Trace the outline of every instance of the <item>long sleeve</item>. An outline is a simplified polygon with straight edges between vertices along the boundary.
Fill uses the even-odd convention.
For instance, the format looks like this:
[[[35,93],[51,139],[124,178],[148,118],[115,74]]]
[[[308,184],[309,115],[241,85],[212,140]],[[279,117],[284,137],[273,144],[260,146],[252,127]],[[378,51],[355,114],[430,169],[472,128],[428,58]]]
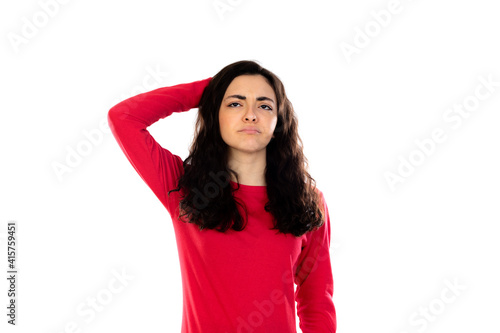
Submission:
[[[300,254],[295,275],[295,282],[297,285],[295,296],[297,304],[297,312],[300,322],[300,327],[303,333],[332,333],[336,332],[336,313],[332,298],[333,296],[333,280],[329,249],[330,245],[330,219],[327,205],[322,192],[320,191],[325,214],[325,222],[321,227],[316,230],[312,231],[308,234],[307,241]]]
[[[167,209],[171,213],[168,201],[168,191],[177,187],[178,178],[183,174],[182,159],[159,145],[146,128],[157,121],[170,115],[174,112],[182,112],[198,107],[203,91],[212,78],[208,78],[203,80],[160,88],[131,97],[119,103],[111,108],[108,113],[108,121],[111,131],[123,152],[137,172]]]

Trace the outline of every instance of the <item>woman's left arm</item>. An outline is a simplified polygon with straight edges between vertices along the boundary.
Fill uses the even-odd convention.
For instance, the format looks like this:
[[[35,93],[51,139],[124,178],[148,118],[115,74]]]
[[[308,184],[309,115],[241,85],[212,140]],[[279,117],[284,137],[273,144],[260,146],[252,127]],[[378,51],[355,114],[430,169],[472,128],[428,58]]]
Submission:
[[[330,257],[330,220],[327,205],[322,192],[319,192],[324,210],[324,224],[319,228],[307,234],[307,241],[300,254],[297,267],[295,274],[295,282],[297,286],[295,297],[297,304],[297,312],[300,322],[300,327],[303,333],[336,333],[336,313],[333,301],[333,278]]]

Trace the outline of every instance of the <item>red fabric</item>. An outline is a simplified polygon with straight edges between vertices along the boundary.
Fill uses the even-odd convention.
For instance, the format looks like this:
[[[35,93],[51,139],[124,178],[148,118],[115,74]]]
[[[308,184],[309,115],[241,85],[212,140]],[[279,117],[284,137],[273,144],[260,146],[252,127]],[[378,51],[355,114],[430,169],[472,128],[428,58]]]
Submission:
[[[238,232],[231,230],[224,233],[213,230],[200,231],[196,225],[178,220],[180,193],[176,191],[167,196],[167,192],[177,187],[177,180],[183,173],[182,159],[160,146],[145,128],[175,112],[182,112],[198,107],[202,92],[212,78],[199,81],[160,88],[126,99],[115,106],[108,112],[108,121],[113,134],[131,164],[167,209],[173,222],[182,275],[183,305],[182,333],[221,333],[296,332],[295,313],[295,301],[303,333],[330,333],[336,331],[336,319],[335,308],[332,300],[333,282],[329,250],[330,242],[330,223],[327,204],[320,190],[326,214],[326,223],[320,228],[299,237],[291,235],[276,234],[276,230],[269,230],[272,225],[271,215],[263,209],[267,199],[266,186],[255,186],[241,185],[233,195],[247,206],[248,220],[245,230]],[[240,214],[245,218],[245,213],[239,205]],[[236,187],[235,183],[231,181],[230,186]],[[294,282],[298,286],[294,293]]]

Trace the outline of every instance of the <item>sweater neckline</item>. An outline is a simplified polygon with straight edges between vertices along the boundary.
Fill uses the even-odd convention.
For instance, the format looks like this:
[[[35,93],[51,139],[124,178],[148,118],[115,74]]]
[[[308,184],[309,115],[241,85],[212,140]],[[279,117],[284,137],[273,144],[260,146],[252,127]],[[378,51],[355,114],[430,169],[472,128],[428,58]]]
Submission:
[[[267,191],[267,186],[266,186],[246,185],[234,182],[235,181],[230,180],[231,186],[235,189],[239,187],[238,191],[248,192],[259,193],[266,193]]]

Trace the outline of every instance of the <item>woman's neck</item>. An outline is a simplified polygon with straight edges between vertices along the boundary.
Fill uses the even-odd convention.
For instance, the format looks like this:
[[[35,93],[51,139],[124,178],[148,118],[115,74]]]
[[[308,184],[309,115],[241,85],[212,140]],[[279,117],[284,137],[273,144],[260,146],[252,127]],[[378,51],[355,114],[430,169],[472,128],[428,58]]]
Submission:
[[[229,153],[228,167],[233,170],[238,174],[238,179],[240,184],[252,186],[266,186],[265,174],[266,162],[266,151],[264,150],[254,153],[247,153],[239,151],[233,152],[235,151]],[[236,178],[231,173],[231,180],[236,182]]]

